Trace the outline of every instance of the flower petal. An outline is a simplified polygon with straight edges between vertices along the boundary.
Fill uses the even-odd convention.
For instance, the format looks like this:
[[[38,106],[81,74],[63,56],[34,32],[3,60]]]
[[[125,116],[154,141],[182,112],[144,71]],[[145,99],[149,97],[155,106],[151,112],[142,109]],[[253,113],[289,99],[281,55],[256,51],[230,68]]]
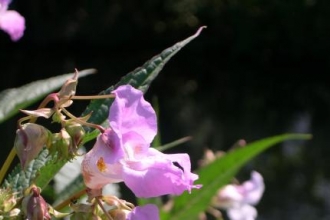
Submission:
[[[148,204],[146,205],[141,207],[139,206],[135,207],[128,215],[126,219],[127,220],[159,220],[159,212],[157,206],[152,204]]]
[[[215,199],[214,200],[214,205],[219,208],[227,209],[232,207],[236,205],[236,204],[240,204],[243,200],[243,196],[239,191],[237,186],[235,185],[230,184],[223,187],[219,190]]]
[[[155,112],[150,104],[145,100],[141,91],[136,89],[129,85],[119,86],[113,93],[117,96],[114,101],[110,108],[109,119],[111,128],[118,134],[124,134],[128,132],[134,132],[138,134],[145,139],[146,143],[151,143],[153,139],[157,132],[157,121]]]
[[[7,10],[8,6],[11,2],[11,0],[0,0],[0,12],[3,11]]]
[[[240,189],[243,194],[244,199],[244,203],[247,203],[253,205],[257,204],[261,198],[264,192],[265,188],[263,178],[258,172],[254,171],[251,174],[251,179],[247,181],[245,181],[240,187],[242,188]]]
[[[121,166],[117,161],[123,157],[123,152],[121,148],[117,148],[116,146],[119,146],[117,137],[115,133],[108,129],[103,134],[99,135],[96,142],[94,146],[85,156],[82,162],[82,172],[86,186],[92,189],[100,189],[105,185],[109,183],[121,182],[122,180],[121,175],[122,171]]]
[[[12,41],[16,41],[20,39],[23,35],[25,28],[25,20],[23,16],[22,16],[17,12],[13,10],[10,10],[6,11],[0,12],[0,29],[1,29],[10,35]]]
[[[186,189],[190,192],[192,188],[199,188],[199,185],[193,185],[193,181],[197,179],[198,176],[190,172],[190,163],[189,156],[186,154],[178,154],[166,155],[154,149],[150,149],[151,153],[152,154],[138,161],[127,161],[123,167],[123,179],[125,183],[134,193],[138,197],[155,197],[163,195],[172,194],[177,195],[182,194]],[[189,169],[185,170],[188,166]]]
[[[253,171],[251,175],[251,179],[244,182],[240,185],[229,184],[223,187],[219,190],[215,199],[214,200],[214,206],[221,208],[228,209],[246,204],[254,205],[258,203],[262,196],[265,188],[262,176],[257,172]]]
[[[244,204],[244,205],[237,207],[231,208],[227,210],[227,213],[230,220],[255,220],[257,216],[257,211],[254,207],[247,204]]]

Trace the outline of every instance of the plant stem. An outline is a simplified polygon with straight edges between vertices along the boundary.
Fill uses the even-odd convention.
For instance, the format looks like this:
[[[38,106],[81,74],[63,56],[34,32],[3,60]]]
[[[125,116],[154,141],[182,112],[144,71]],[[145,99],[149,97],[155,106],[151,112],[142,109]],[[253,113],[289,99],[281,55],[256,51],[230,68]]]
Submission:
[[[109,220],[113,220],[113,219],[104,207],[99,198],[97,196],[95,199],[102,210],[106,216]]]
[[[1,168],[0,173],[0,184],[1,184],[3,180],[6,173],[7,173],[8,169],[14,158],[16,154],[16,150],[15,147],[13,147],[10,152],[8,156],[5,161],[5,162]]]
[[[77,100],[85,100],[98,99],[102,99],[115,98],[115,95],[113,94],[106,94],[108,95],[103,95],[87,96],[71,96],[70,99]]]
[[[73,115],[67,110],[65,108],[61,108],[62,111],[68,116],[72,119],[81,124],[84,125],[100,130],[102,132],[106,131],[105,130],[102,126],[99,125],[86,122],[78,118]]]
[[[86,189],[85,188],[81,190],[76,193],[69,198],[65,200],[59,204],[54,207],[55,210],[60,210],[64,208],[71,203],[71,201],[79,198],[86,193]]]
[[[155,147],[156,149],[160,151],[164,151],[171,148],[183,143],[184,143],[191,140],[192,138],[191,136],[187,136],[185,137],[184,137],[169,143],[161,146],[159,147]]]

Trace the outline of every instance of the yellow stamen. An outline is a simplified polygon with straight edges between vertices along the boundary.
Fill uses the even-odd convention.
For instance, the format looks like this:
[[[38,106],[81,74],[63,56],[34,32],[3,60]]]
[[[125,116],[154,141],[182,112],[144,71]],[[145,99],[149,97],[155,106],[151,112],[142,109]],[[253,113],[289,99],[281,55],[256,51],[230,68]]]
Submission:
[[[107,167],[104,161],[103,157],[100,157],[98,161],[97,160],[97,165],[98,169],[102,172],[105,172],[107,169]]]

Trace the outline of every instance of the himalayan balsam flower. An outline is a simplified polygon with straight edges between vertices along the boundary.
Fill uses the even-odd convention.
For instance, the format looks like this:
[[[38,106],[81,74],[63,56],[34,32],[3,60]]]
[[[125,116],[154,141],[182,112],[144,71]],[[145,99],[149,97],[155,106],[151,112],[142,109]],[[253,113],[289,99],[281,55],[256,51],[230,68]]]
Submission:
[[[148,204],[144,206],[139,206],[135,207],[127,216],[126,220],[159,220],[159,212],[157,206],[152,204]]]
[[[11,2],[11,0],[0,0],[0,28],[8,34],[9,34],[12,41],[18,41],[23,35],[25,28],[25,21],[24,17],[20,15],[17,11],[11,10],[7,10],[8,6]]]
[[[150,104],[144,100],[142,92],[128,85],[124,85],[113,91],[116,97],[110,108],[109,118],[110,126],[103,134],[99,135],[93,149],[87,153],[82,163],[82,171],[85,183],[89,188],[94,189],[102,188],[106,184],[119,182],[123,181],[138,197],[154,197],[162,195],[171,194],[177,195],[186,190],[190,192],[192,188],[199,188],[199,185],[193,185],[193,182],[199,177],[195,174],[191,173],[191,166],[188,154],[164,154],[150,147],[150,144],[157,132],[157,124],[155,112]]]
[[[227,185],[219,190],[218,193],[213,202],[213,205],[219,208],[226,209],[228,216],[231,220],[252,220],[256,219],[257,215],[257,210],[251,205],[255,205],[258,203],[262,196],[265,188],[262,176],[258,172],[254,171],[251,175],[251,179],[245,182],[240,185],[232,185],[234,184]]]

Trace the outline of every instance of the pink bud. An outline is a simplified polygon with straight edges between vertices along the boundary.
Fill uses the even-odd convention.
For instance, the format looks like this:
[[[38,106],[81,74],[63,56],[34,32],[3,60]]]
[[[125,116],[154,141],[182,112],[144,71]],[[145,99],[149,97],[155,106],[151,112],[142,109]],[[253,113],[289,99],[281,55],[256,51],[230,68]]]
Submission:
[[[48,211],[48,205],[45,200],[41,197],[40,192],[40,188],[37,187],[33,185],[25,191],[26,196],[23,198],[22,203],[22,210],[27,220],[49,220],[52,218],[51,217]]]
[[[16,137],[15,141],[14,146],[15,147],[23,169],[25,169],[29,162],[33,160],[40,152],[42,150],[43,146],[47,145],[49,141],[50,133],[47,129],[42,126],[32,123],[25,123],[21,128],[16,131]]]

